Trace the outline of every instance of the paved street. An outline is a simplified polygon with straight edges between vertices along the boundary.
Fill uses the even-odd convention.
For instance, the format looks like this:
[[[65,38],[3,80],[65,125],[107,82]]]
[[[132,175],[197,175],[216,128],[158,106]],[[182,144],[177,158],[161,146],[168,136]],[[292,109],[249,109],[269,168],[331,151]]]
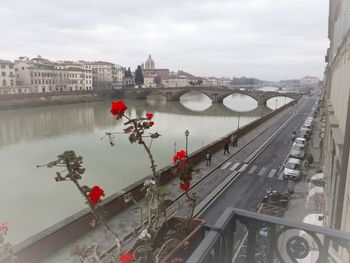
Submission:
[[[249,164],[247,162],[243,153],[232,158],[226,163],[222,165],[219,173],[229,173],[240,172],[234,181],[200,216],[205,219],[209,225],[214,224],[220,214],[229,206],[247,209],[252,211],[256,211],[257,207],[262,200],[266,189],[270,186],[282,192],[286,192],[288,187],[288,181],[283,179],[282,174],[282,166],[292,144],[291,135],[293,130],[298,130],[306,118],[314,103],[314,99],[307,98],[302,100],[294,107],[293,111],[277,122],[272,126],[276,130],[281,127],[280,132]]]

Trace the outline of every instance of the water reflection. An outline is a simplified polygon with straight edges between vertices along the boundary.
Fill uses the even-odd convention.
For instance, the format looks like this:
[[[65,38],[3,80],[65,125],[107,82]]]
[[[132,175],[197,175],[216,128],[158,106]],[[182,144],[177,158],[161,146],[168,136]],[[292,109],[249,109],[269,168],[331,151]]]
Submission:
[[[223,104],[230,109],[235,110],[233,111],[240,112],[251,111],[257,108],[259,106],[258,105],[257,101],[253,98],[249,96],[242,94],[232,94],[224,99]]]
[[[197,91],[190,91],[192,92],[185,93],[185,94],[181,96],[180,101],[185,107],[193,111],[203,111],[209,108],[212,104],[212,102],[210,98],[202,93],[201,93]]]

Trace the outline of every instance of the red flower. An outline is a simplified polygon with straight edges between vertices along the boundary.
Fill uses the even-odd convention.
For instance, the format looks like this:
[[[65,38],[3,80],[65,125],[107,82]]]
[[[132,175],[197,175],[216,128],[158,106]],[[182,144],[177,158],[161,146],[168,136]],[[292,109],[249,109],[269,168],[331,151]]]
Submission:
[[[177,165],[178,169],[181,169],[187,164],[188,160],[186,159],[182,159]]]
[[[181,182],[180,184],[180,188],[185,191],[187,192],[190,187],[190,182]]]
[[[182,150],[178,152],[177,152],[175,156],[173,158],[173,162],[176,163],[177,161],[177,160],[186,158],[187,154],[186,155],[186,151]]]
[[[104,192],[103,188],[102,190],[99,186],[93,186],[88,196],[88,197],[90,200],[94,205],[98,203],[100,201],[101,197],[101,196],[105,196]]]
[[[151,120],[152,119],[154,115],[151,113],[147,113],[146,115],[147,119]]]
[[[119,262],[122,263],[129,263],[131,261],[135,260],[135,258],[133,254],[128,252],[125,253],[121,255],[120,254]]]
[[[110,112],[115,116],[117,120],[121,118],[124,113],[127,109],[127,108],[123,101],[121,100],[117,101],[113,101],[111,105],[111,109]]]
[[[154,123],[153,121],[149,122],[148,121],[148,126],[151,127],[155,124]]]

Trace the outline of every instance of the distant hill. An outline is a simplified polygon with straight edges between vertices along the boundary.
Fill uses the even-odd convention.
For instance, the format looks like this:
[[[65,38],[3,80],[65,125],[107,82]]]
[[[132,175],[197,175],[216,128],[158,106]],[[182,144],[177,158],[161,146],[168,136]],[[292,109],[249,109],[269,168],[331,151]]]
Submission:
[[[190,78],[195,77],[195,76],[189,73],[185,72],[181,70],[178,70],[177,76],[178,74],[178,76],[182,76],[189,77]]]
[[[233,78],[231,82],[232,85],[258,85],[263,83],[264,82],[260,80],[255,78],[239,77],[241,78],[233,77]]]

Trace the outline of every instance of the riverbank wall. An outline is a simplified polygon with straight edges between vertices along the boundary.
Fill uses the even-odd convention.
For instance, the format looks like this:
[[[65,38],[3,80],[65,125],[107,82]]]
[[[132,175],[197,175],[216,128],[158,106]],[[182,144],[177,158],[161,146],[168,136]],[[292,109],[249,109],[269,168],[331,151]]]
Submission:
[[[45,106],[60,105],[80,103],[99,101],[108,99],[110,97],[88,91],[79,91],[75,92],[73,91],[71,92],[52,92],[32,94],[24,94],[2,95],[0,97],[0,110],[10,110],[24,108],[38,107]]]
[[[93,217],[87,208],[80,211],[60,222],[50,227],[13,247],[13,251],[18,258],[18,263],[30,263],[38,262],[52,253],[94,228],[90,224]],[[239,138],[274,116],[292,105],[296,101],[292,101],[278,109],[238,129],[196,151],[189,155],[189,162],[194,165],[202,161],[206,152],[214,153],[223,149],[223,145],[230,141],[232,135],[237,134]],[[126,193],[131,193],[135,200],[143,199],[145,194],[143,184],[145,180],[151,177],[148,176],[123,189],[104,199],[102,203],[109,216],[114,216],[129,206],[130,203],[125,203],[124,198]],[[163,184],[174,179],[172,169],[175,167],[171,164],[157,171]],[[10,262],[8,258],[0,258],[0,262]]]

